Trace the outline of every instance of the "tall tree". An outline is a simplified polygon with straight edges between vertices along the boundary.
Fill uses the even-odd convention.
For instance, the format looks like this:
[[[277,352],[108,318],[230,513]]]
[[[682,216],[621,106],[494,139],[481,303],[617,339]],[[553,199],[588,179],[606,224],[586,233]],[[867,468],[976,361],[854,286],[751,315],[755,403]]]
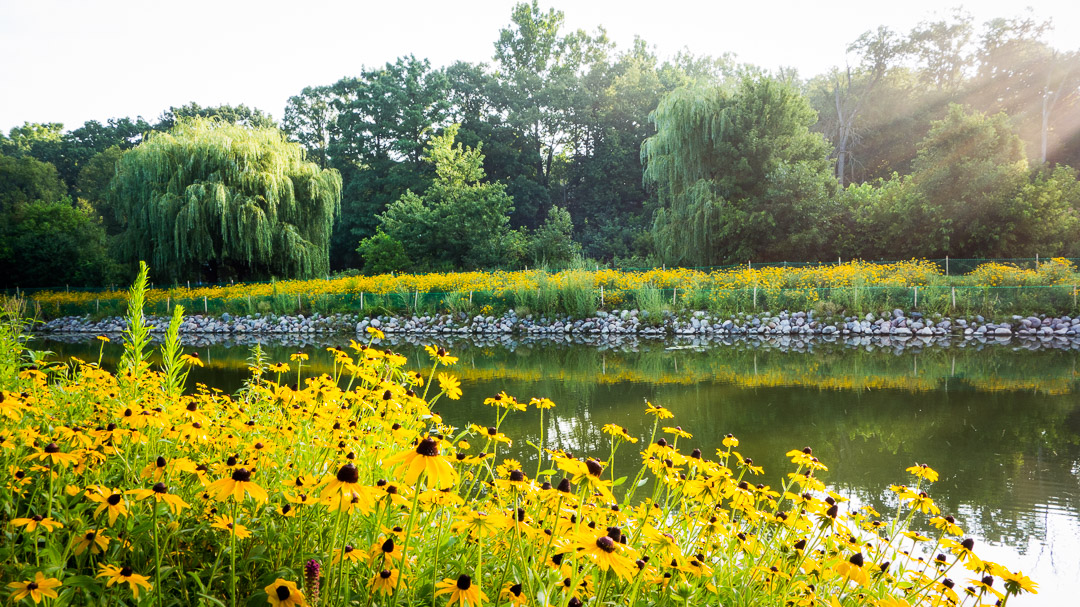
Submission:
[[[944,119],[934,122],[926,138],[920,143],[911,181],[927,219],[926,225],[918,228],[927,245],[926,254],[938,257],[949,255],[960,257],[1001,257],[1012,250],[1017,237],[1016,229],[1025,219],[1016,204],[1017,195],[1027,179],[1027,164],[1022,141],[1013,131],[1008,117],[1003,112],[990,116],[953,104]]]
[[[410,259],[438,268],[471,268],[494,265],[504,262],[503,249],[510,234],[509,217],[513,203],[503,184],[487,182],[480,147],[471,148],[453,144],[459,128],[454,124],[442,134],[432,138],[425,149],[424,160],[434,165],[436,177],[421,196],[409,190],[378,217],[387,235],[404,245]]]
[[[581,30],[563,34],[564,14],[554,9],[540,10],[537,0],[530,4],[522,3],[513,7],[510,26],[502,29],[495,45],[495,63],[508,113],[507,120],[525,141],[531,156],[532,174],[524,177],[531,178],[538,188],[517,179],[509,185],[518,207],[515,223],[534,226],[540,221],[550,202],[550,194],[556,185],[554,176],[563,170],[567,147],[571,144],[575,123],[573,117],[581,102],[579,80],[582,70],[589,65],[602,60],[612,47],[603,30],[592,37]]]
[[[337,118],[337,110],[334,103],[335,99],[333,88],[329,86],[304,87],[300,94],[290,97],[287,103],[282,123],[282,129],[292,140],[301,144],[308,152],[310,159],[316,162],[323,168],[329,168],[329,148],[331,144],[331,134]]]
[[[195,102],[190,102],[182,107],[171,107],[163,113],[155,127],[158,130],[169,130],[184,118],[211,118],[232,124],[257,128],[276,128],[277,124],[270,115],[257,108],[250,108],[244,104],[235,106],[227,104],[204,107]]]
[[[858,135],[862,111],[878,85],[903,52],[903,43],[899,36],[887,27],[882,26],[873,31],[867,31],[848,47],[848,51],[856,53],[860,60],[857,68],[835,69],[820,83],[827,89],[827,96],[831,98],[831,110],[823,115],[824,127],[834,145],[836,162],[835,176],[842,187],[847,176],[848,167]]]
[[[119,243],[123,262],[149,261],[160,280],[200,279],[216,280],[324,275],[329,269],[329,243],[334,221],[340,209],[341,179],[336,171],[320,169],[315,163],[307,162],[302,147],[287,141],[277,129],[255,128],[197,118],[182,120],[168,133],[156,133],[123,156],[111,187],[110,201],[124,227]]]
[[[745,77],[734,91],[700,86],[681,88],[664,97],[651,117],[658,131],[642,147],[645,181],[657,189],[660,205],[655,216],[653,233],[660,258],[671,264],[712,265],[746,259],[817,255],[813,243],[804,242],[805,252],[787,249],[788,239],[797,234],[810,235],[817,207],[835,190],[825,139],[809,130],[817,117],[807,101],[791,85],[768,78]]]

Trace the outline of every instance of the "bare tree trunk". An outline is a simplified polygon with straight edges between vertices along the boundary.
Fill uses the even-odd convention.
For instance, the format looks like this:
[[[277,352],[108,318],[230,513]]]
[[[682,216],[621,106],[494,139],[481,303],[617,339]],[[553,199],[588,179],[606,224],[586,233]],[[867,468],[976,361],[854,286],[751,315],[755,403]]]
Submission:
[[[837,116],[837,158],[836,175],[840,188],[844,187],[845,171],[848,143],[850,136],[850,129],[848,123],[851,119],[850,114],[847,120],[845,120],[840,95],[840,83],[838,78],[834,92]]]
[[[1048,126],[1050,110],[1049,97],[1044,91],[1042,103],[1041,143],[1040,163],[1045,164],[1047,160],[1048,134]]]

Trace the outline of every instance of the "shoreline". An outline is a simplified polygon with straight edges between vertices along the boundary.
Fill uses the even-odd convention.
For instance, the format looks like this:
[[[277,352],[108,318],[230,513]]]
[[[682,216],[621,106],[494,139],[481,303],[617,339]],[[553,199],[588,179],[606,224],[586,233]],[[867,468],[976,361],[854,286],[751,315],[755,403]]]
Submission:
[[[349,314],[297,316],[255,315],[242,317],[193,315],[185,318],[180,332],[185,345],[277,343],[316,344],[320,342],[339,343],[341,337],[369,339],[368,328],[378,329],[387,336],[386,342],[470,341],[512,345],[520,343],[609,345],[618,347],[643,342],[671,341],[673,348],[694,348],[720,344],[755,343],[795,349],[809,348],[816,343],[841,343],[852,346],[901,349],[996,344],[1031,348],[1080,349],[1080,318],[1065,317],[1012,316],[1008,321],[992,322],[979,316],[972,318],[924,317],[917,312],[906,313],[896,308],[888,315],[818,319],[813,312],[742,314],[722,318],[701,311],[683,315],[664,313],[655,325],[640,310],[606,311],[585,319],[520,317],[511,310],[500,317],[452,315],[363,317]],[[90,335],[121,335],[127,326],[120,316],[94,321],[82,317],[66,317],[32,325],[33,333],[55,339],[66,336],[80,342]],[[147,316],[153,335],[163,334],[169,318]]]

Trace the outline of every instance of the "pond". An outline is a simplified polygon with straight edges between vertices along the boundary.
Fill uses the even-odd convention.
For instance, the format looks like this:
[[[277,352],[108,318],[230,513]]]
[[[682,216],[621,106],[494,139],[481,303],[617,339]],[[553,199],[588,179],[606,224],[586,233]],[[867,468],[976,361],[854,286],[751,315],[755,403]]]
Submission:
[[[643,441],[649,441],[653,418],[643,415],[646,400],[670,409],[676,417],[668,422],[694,435],[678,443],[685,453],[696,447],[709,457],[729,432],[740,439],[739,451],[766,469],[759,481],[779,487],[781,476],[794,470],[783,453],[809,445],[830,470],[820,476],[836,492],[885,512],[891,507],[889,485],[912,482],[904,469],[919,461],[942,473],[930,492],[945,514],[952,514],[981,548],[979,555],[1021,570],[1040,584],[1040,593],[1017,604],[1068,604],[1080,578],[1080,387],[1076,350],[1025,347],[1014,342],[964,343],[948,347],[904,348],[812,341],[783,346],[750,340],[689,346],[660,340],[583,344],[543,341],[475,342],[459,339],[448,345],[459,362],[450,370],[461,379],[464,395],[460,401],[440,400],[436,407],[453,426],[492,425],[495,412],[482,401],[502,390],[522,400],[546,396],[557,404],[544,417],[546,445],[607,459],[609,444],[601,425],[617,423]],[[230,392],[243,385],[251,345],[224,342],[193,347],[207,367],[194,369],[189,380]],[[333,361],[325,346],[348,347],[348,336],[298,344],[267,342],[262,346],[270,362],[285,361],[300,348],[311,356],[302,374],[329,372]],[[501,429],[516,442],[506,455],[521,460],[529,472],[536,470],[536,454],[525,441],[539,441],[540,417],[536,409],[508,416]],[[53,351],[57,357],[97,361],[100,344],[85,337],[34,340],[33,348]],[[429,358],[420,345],[434,340],[399,339],[380,343],[408,357],[413,368],[430,369]],[[614,467],[632,475],[637,469],[639,444],[621,447]],[[115,341],[104,347],[104,366],[114,365],[122,348]]]

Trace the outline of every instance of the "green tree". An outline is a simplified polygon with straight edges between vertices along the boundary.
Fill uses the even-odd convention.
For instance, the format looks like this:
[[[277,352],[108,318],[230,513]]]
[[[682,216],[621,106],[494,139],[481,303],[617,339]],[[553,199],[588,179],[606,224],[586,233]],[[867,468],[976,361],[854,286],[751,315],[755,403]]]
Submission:
[[[300,94],[290,97],[287,103],[282,123],[282,130],[306,149],[310,158],[324,168],[329,167],[329,148],[331,141],[331,133],[338,114],[334,106],[335,98],[333,88],[329,86],[319,86],[317,87],[305,87]]]
[[[114,236],[120,233],[121,226],[112,207],[109,203],[109,187],[124,152],[119,146],[114,145],[98,153],[89,159],[80,170],[75,189],[80,200],[85,200],[102,219],[104,229],[109,236]]]
[[[535,265],[546,265],[550,267],[558,267],[565,266],[581,254],[581,247],[572,239],[573,223],[569,212],[557,206],[552,206],[549,211],[544,223],[533,232],[529,240],[529,248]]]
[[[411,259],[437,268],[471,268],[499,264],[506,241],[509,237],[509,214],[513,209],[513,202],[502,183],[487,183],[480,146],[473,148],[453,144],[459,128],[454,124],[442,134],[432,138],[424,151],[424,160],[434,165],[436,177],[421,196],[409,191],[379,215],[380,223],[390,237],[402,243]]]
[[[1027,179],[1027,163],[1022,140],[1012,131],[1008,116],[1001,113],[990,116],[953,104],[944,119],[934,122],[926,138],[919,145],[911,181],[924,209],[916,216],[925,218],[925,225],[912,225],[912,229],[926,244],[925,254],[937,257],[1001,257],[1012,251],[1017,240],[1016,228],[1023,219],[1024,210],[1017,206],[1017,196]]]
[[[817,116],[808,103],[791,85],[774,79],[746,76],[732,92],[719,87],[694,86],[681,88],[664,97],[651,117],[658,132],[643,145],[644,179],[656,189],[660,205],[655,216],[653,231],[658,254],[668,264],[713,265],[751,259],[780,260],[816,254],[811,245],[796,253],[789,249],[790,239],[797,233],[815,234],[816,208],[835,188],[825,140],[809,130]]]
[[[73,205],[67,197],[51,200],[36,200],[18,203],[7,211],[0,213],[0,265],[4,270],[0,275],[0,287],[33,287],[98,286],[106,284],[116,276],[116,265],[108,255],[105,232],[88,207]]]
[[[169,133],[156,133],[123,156],[112,184],[109,201],[125,228],[119,238],[121,260],[131,263],[147,259],[161,280],[206,279],[211,280],[268,278],[272,276],[301,277],[325,274],[329,269],[329,239],[340,206],[341,180],[337,172],[306,161],[303,148],[287,141],[277,129],[251,128],[206,119],[181,120]]]
[[[17,205],[39,200],[52,202],[60,199],[64,194],[66,189],[55,168],[52,164],[38,160],[30,156],[16,157],[0,155],[0,214],[9,212]]]
[[[402,243],[387,234],[379,227],[374,235],[360,241],[357,251],[363,260],[363,272],[368,275],[383,274],[394,272],[408,271],[412,264]]]
[[[441,71],[432,69],[428,61],[408,56],[375,68],[362,70],[360,76],[344,78],[330,86],[308,88],[290,99],[285,114],[284,129],[292,139],[304,145],[311,157],[323,166],[338,169],[343,179],[342,214],[332,238],[331,259],[335,268],[359,266],[361,261],[356,252],[356,242],[373,234],[377,225],[376,216],[408,190],[421,191],[431,182],[431,168],[421,158],[424,146],[432,130],[445,125],[449,105],[446,79]]]
[[[204,107],[195,102],[190,102],[182,107],[171,107],[162,114],[154,128],[163,131],[170,130],[185,118],[211,118],[231,124],[256,128],[277,128],[277,124],[270,115],[257,108],[250,108],[244,104],[233,106],[228,104]]]

